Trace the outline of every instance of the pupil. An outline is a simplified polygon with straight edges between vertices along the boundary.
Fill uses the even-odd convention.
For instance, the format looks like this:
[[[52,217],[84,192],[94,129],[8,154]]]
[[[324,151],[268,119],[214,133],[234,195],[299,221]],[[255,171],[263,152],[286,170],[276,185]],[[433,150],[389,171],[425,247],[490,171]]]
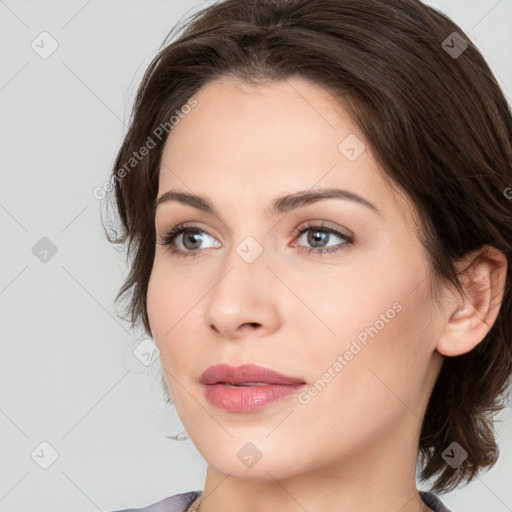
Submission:
[[[185,236],[183,242],[186,248],[192,250],[198,248],[196,247],[189,247],[187,242],[191,240],[192,246],[195,242],[197,244],[195,245],[200,245],[201,239],[198,233],[196,232],[188,232],[192,234]],[[194,237],[198,237],[197,241]]]
[[[310,232],[310,234],[308,238],[308,244],[309,242],[312,246],[316,246],[315,244],[318,242],[326,242],[327,236],[328,238],[328,233],[321,231],[316,231],[314,232]]]

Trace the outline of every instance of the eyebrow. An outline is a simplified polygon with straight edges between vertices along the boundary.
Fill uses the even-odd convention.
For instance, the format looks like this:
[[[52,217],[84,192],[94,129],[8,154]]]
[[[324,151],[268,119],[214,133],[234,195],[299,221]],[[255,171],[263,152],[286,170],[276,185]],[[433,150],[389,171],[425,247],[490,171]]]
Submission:
[[[277,215],[324,200],[331,199],[339,199],[352,201],[365,206],[381,216],[383,215],[376,206],[363,197],[353,192],[337,188],[327,188],[325,189],[299,191],[282,197],[276,198],[270,206],[268,212],[272,215]],[[210,199],[204,196],[173,190],[169,190],[161,195],[157,200],[155,204],[155,212],[159,205],[173,201],[196,208],[201,210],[218,216]]]

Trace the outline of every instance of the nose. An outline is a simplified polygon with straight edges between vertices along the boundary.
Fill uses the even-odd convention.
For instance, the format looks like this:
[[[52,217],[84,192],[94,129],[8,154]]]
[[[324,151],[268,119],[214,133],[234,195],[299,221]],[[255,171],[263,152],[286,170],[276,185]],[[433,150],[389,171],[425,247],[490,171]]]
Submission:
[[[232,253],[225,263],[220,279],[215,284],[206,298],[205,320],[209,328],[222,337],[230,339],[237,339],[251,335],[264,336],[271,334],[279,328],[279,295],[279,281],[268,267],[265,251],[254,261],[248,262],[236,252],[234,247]]]

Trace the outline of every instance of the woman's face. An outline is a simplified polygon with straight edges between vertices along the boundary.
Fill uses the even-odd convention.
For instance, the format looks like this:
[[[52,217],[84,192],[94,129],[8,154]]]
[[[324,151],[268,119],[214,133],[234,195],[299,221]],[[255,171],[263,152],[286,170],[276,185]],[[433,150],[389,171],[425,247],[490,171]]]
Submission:
[[[387,186],[365,141],[345,112],[325,90],[300,78],[253,87],[228,79],[213,81],[196,94],[197,105],[172,129],[163,152],[158,197],[169,191],[200,196],[210,202],[214,212],[175,200],[163,201],[157,208],[155,227],[158,240],[182,222],[190,229],[165,246],[158,244],[146,299],[151,328],[158,347],[169,392],[188,434],[209,465],[224,474],[253,479],[283,478],[328,467],[343,468],[343,460],[373,468],[378,460],[388,468],[408,461],[414,474],[420,421],[442,362],[435,351],[442,314],[432,304],[426,255],[418,240],[411,205]],[[271,369],[306,383],[283,398],[262,404],[257,386],[233,389],[221,384],[220,400],[237,401],[243,392],[255,397],[255,405],[227,410],[207,400],[200,375],[209,367],[220,363],[235,366],[250,363]],[[328,189],[341,189],[364,199],[354,200],[344,194],[321,200],[288,200],[273,212],[269,209],[276,200],[289,195]]]

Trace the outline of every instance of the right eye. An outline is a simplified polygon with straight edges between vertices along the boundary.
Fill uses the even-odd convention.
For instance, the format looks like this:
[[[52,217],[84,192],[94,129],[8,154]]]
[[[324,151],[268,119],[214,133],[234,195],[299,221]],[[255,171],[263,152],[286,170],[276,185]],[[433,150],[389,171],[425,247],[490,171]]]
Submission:
[[[212,236],[199,226],[187,224],[180,224],[163,235],[159,236],[159,244],[163,246],[168,246],[171,254],[182,257],[186,257],[190,255],[193,257],[198,256],[201,251],[199,247],[204,240],[205,236],[212,238],[214,240]],[[213,245],[205,248],[219,247],[220,245]],[[182,247],[176,247],[176,243]]]

